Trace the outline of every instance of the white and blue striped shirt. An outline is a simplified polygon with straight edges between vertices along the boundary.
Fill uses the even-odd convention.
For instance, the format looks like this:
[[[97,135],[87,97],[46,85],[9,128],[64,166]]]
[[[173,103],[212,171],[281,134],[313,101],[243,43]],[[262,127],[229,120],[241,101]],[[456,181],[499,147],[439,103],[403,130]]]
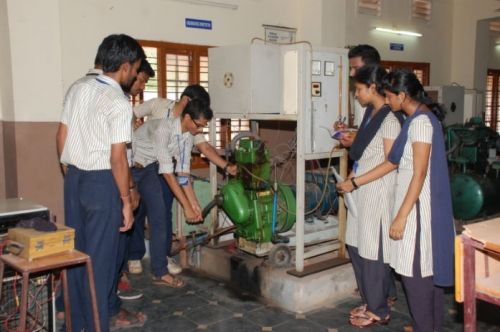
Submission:
[[[111,169],[110,159],[111,155],[111,144],[131,142],[132,128],[132,108],[120,85],[113,79],[105,75],[99,75],[94,79],[90,79],[75,83],[67,93],[61,118],[61,122],[68,127],[68,132],[61,158],[61,163],[74,166],[83,170],[100,170]]]
[[[159,174],[170,173],[174,173],[174,158],[176,163],[175,167],[175,171],[181,173],[190,173],[191,152],[193,145],[194,136],[188,131],[182,134],[181,123],[181,117],[176,118],[153,120],[154,121],[158,121],[157,127],[153,134],[153,147],[158,158],[159,166]]]

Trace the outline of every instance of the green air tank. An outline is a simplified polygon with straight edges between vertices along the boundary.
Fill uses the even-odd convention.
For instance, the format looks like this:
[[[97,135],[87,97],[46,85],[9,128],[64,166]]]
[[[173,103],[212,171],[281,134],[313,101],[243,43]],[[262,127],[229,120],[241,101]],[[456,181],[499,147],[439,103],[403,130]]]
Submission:
[[[454,219],[467,220],[477,217],[497,212],[499,209],[499,193],[500,185],[498,179],[494,180],[471,174],[456,174],[451,177],[451,188]]]

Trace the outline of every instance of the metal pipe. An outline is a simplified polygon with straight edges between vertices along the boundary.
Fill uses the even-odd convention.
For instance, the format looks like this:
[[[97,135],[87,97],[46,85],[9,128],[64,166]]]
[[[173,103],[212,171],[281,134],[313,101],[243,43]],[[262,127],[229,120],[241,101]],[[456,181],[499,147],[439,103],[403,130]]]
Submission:
[[[303,76],[301,80],[300,76],[298,82],[302,82],[302,86],[297,87],[298,104],[299,106],[297,117],[297,145],[296,172],[297,176],[296,181],[297,190],[296,201],[296,223],[295,227],[296,235],[296,249],[295,266],[297,272],[303,272],[304,268],[304,217],[305,195],[305,129],[304,127],[306,123],[305,118],[307,113],[310,117],[312,105],[310,96],[311,72],[311,64],[312,50],[309,51],[302,49],[305,54],[303,62],[299,64],[298,74]]]
[[[232,152],[236,149],[236,145],[239,140],[246,137],[253,137],[257,139],[261,139],[260,138],[257,133],[256,133],[248,131],[244,132],[241,132],[234,137],[231,141],[230,143],[231,151]]]

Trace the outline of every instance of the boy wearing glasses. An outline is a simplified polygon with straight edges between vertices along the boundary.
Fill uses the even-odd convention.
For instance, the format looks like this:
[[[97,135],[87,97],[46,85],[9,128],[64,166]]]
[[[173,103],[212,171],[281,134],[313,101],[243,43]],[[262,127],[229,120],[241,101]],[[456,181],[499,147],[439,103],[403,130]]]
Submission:
[[[161,119],[178,118],[191,100],[199,100],[209,107],[210,103],[210,97],[207,91],[201,85],[196,84],[186,87],[179,99],[176,101],[163,98],[157,98],[146,101],[134,108],[134,113],[137,118],[149,117],[144,126],[137,128],[134,134],[134,143],[136,147],[134,154],[135,167],[131,170],[134,176],[145,171],[140,170],[140,166],[145,166],[151,163],[151,154],[156,161],[156,155],[152,154],[152,143],[151,134],[154,130],[153,128],[147,129],[141,127],[146,127],[153,126],[153,123],[147,124],[151,121]],[[144,236],[144,219],[136,217],[129,246],[128,266],[131,273],[141,273],[142,269],[141,260],[145,253]],[[211,161],[226,172],[232,175],[236,175],[237,167],[230,164],[218,154],[214,147],[208,143],[200,130],[193,138],[193,145]],[[158,175],[162,186],[167,207],[167,216],[168,220],[167,233],[168,254],[170,254],[172,232],[171,227],[171,208],[173,200],[173,195],[170,188],[164,180]],[[168,270],[170,274],[179,274],[183,269],[171,258],[167,256],[168,264]],[[143,153],[149,151],[149,155]]]
[[[170,252],[172,236],[172,220],[171,209],[174,195],[182,206],[184,211],[185,217],[188,222],[196,222],[202,220],[200,207],[189,178],[191,155],[191,151],[196,137],[212,118],[213,114],[205,100],[186,97],[173,104],[170,110],[182,107],[181,115],[176,117],[151,118],[141,126],[135,130],[133,139],[134,165],[132,173],[146,210],[150,227],[150,243],[151,267],[156,284],[177,288],[185,287],[185,281],[177,277],[170,271],[167,256]]]

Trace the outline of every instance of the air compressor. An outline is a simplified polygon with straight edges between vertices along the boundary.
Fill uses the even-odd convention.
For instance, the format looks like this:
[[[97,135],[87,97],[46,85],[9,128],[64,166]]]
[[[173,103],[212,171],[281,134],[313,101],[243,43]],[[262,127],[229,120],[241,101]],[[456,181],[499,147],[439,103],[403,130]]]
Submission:
[[[454,218],[460,220],[469,220],[498,213],[500,209],[498,202],[500,197],[500,179],[499,175],[500,161],[496,156],[500,149],[500,139],[497,132],[486,126],[481,118],[471,118],[468,122],[462,125],[453,125],[446,128],[447,147],[448,160],[451,166],[450,178]]]

